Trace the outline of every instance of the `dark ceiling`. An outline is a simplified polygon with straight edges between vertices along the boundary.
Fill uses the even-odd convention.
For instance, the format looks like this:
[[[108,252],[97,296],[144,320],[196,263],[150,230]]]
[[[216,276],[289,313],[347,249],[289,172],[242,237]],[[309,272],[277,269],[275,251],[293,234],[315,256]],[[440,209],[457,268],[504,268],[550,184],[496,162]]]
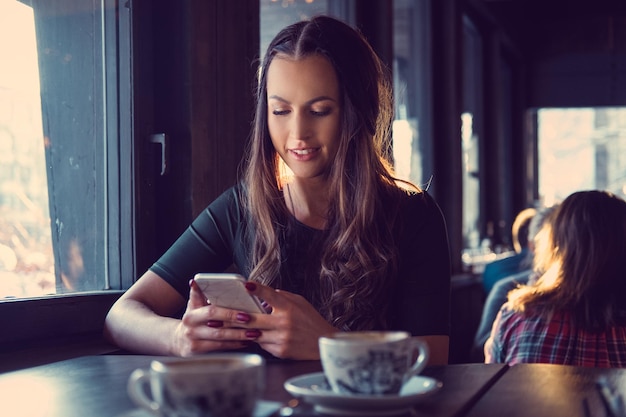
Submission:
[[[545,40],[555,37],[562,39],[571,38],[572,41],[579,42],[585,38],[591,39],[601,37],[609,39],[606,43],[618,48],[626,48],[626,0],[479,0],[496,20],[519,46],[523,49],[533,49],[541,45]]]

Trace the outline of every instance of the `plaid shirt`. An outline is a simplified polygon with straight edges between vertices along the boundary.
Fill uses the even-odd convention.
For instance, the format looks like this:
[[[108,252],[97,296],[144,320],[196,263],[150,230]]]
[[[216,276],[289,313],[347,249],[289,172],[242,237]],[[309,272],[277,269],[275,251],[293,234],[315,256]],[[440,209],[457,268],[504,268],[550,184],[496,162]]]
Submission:
[[[505,304],[500,311],[494,322],[491,335],[484,346],[486,363],[505,363],[512,365],[520,363],[545,363],[592,367],[626,367],[626,327],[613,327],[603,332],[593,333],[577,328],[568,312],[555,312],[549,322],[536,316],[527,315],[509,310]]]

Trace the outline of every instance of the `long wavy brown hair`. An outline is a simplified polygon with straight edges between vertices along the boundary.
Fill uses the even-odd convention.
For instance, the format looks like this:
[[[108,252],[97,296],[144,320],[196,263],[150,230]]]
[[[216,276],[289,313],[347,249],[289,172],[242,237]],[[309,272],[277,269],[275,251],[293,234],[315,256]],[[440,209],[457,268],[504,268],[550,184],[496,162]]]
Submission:
[[[266,77],[268,68],[277,54],[299,59],[316,54],[326,57],[335,69],[340,85],[342,109],[340,147],[328,175],[330,200],[327,225],[328,238],[325,242],[319,274],[319,300],[323,300],[319,313],[339,329],[368,329],[385,326],[384,320],[388,297],[386,282],[394,277],[397,264],[393,235],[394,210],[407,184],[396,179],[387,157],[393,114],[393,104],[387,70],[361,34],[343,22],[327,16],[319,16],[285,27],[270,43],[259,71],[256,93],[256,113],[248,155],[244,168],[244,195],[253,228],[253,248],[250,278],[271,286],[279,280],[281,256],[279,239],[287,212],[282,193],[281,161],[272,144],[268,129]]]
[[[545,271],[535,284],[512,291],[509,295],[509,306],[518,311],[541,315],[547,318],[554,312],[563,311],[572,313],[577,325],[588,330],[603,330],[611,325],[626,325],[626,201],[606,191],[591,190],[573,193],[560,204],[537,237],[535,269]]]

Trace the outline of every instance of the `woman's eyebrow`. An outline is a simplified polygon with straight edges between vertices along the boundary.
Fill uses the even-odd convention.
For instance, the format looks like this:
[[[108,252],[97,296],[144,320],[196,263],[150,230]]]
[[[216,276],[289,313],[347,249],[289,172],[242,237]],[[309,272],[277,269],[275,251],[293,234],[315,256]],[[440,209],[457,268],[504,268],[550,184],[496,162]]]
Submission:
[[[336,102],[336,100],[331,97],[327,96],[319,96],[310,100],[305,103],[306,105],[310,105],[320,101],[331,101]],[[291,104],[289,101],[277,95],[271,95],[268,99],[273,99],[279,101],[280,101],[286,104]]]

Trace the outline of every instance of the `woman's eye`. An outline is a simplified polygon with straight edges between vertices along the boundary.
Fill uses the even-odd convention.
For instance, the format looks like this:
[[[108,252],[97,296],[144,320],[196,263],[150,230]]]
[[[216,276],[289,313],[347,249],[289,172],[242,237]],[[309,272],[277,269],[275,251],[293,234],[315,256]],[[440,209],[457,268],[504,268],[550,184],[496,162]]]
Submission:
[[[312,115],[320,117],[328,115],[332,112],[331,111],[330,109],[325,109],[323,110],[311,110],[311,113]]]
[[[272,111],[273,115],[280,116],[285,115],[289,113],[289,110],[279,110],[277,109]]]

